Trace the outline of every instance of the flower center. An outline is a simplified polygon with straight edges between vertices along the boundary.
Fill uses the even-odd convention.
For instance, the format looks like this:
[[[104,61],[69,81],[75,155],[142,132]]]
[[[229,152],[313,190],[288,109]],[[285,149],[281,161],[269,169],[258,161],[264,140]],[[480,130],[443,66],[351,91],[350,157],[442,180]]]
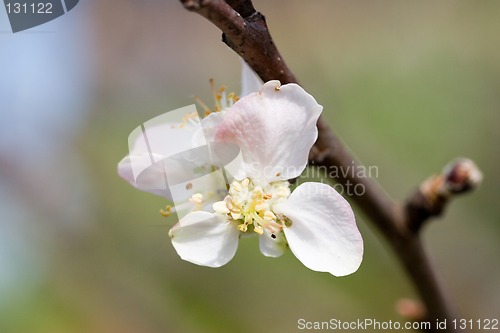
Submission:
[[[268,230],[272,236],[283,228],[286,219],[282,216],[276,216],[273,212],[273,205],[279,201],[285,199],[290,195],[289,181],[280,181],[271,183],[264,186],[255,185],[250,179],[247,178],[241,181],[233,181],[229,189],[229,193],[223,201],[216,202],[213,206],[216,213],[226,215],[229,221],[237,224],[237,228],[242,232],[246,232],[252,230],[261,236],[264,232],[264,229]]]

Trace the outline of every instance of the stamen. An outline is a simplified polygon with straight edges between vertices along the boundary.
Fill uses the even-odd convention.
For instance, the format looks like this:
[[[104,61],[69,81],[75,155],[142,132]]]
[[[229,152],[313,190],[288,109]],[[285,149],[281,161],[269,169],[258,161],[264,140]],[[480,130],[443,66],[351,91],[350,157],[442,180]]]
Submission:
[[[230,214],[233,219],[236,220],[240,219],[242,215],[240,214],[242,213],[238,213],[232,212]]]
[[[227,214],[227,218],[231,223],[235,223],[238,230],[242,232],[246,232],[251,224],[253,232],[262,235],[266,229],[275,237],[277,232],[281,232],[285,226],[286,221],[284,216],[280,214],[276,215],[272,210],[274,203],[278,200],[282,200],[282,195],[289,194],[289,183],[285,181],[273,182],[274,183],[256,186],[248,177],[241,181],[233,181],[230,185],[229,193],[223,201],[217,202],[213,205],[215,213]]]
[[[282,225],[277,223],[273,221],[267,221],[267,224],[272,226],[280,230],[282,229]]]
[[[223,109],[227,108],[228,106],[228,102],[226,94],[226,89],[223,85],[219,90],[217,96],[217,98],[220,104],[220,108]]]
[[[218,213],[225,214],[229,213],[230,211],[227,207],[225,202],[224,201],[220,201],[215,203],[214,202],[213,207],[214,211]]]
[[[289,188],[285,188],[283,187],[278,190],[278,196],[282,197],[286,197],[285,198],[289,196],[290,195],[290,191]]]
[[[259,186],[257,186],[257,188],[256,186],[252,192],[252,196],[259,197],[263,197],[263,191],[261,187]]]
[[[212,92],[213,97],[214,97],[215,102],[215,106],[214,108],[216,112],[221,110],[220,99],[221,98],[218,94],[215,89],[214,82],[214,81],[215,80],[211,79],[209,80]]]
[[[271,232],[271,234],[274,234],[275,232],[276,231],[267,224],[262,226],[267,230]]]
[[[195,193],[197,194],[193,194],[189,200],[190,201],[193,203],[197,204],[201,204],[203,201],[203,195],[200,193]]]
[[[261,200],[257,201],[257,202],[255,206],[255,210],[259,212],[265,210],[267,207],[267,203],[265,201]]]
[[[197,96],[193,99],[195,99],[195,102],[199,104],[203,109],[205,113],[205,115],[212,113],[211,109],[198,97]]]
[[[257,234],[262,235],[263,233],[263,228],[260,226],[256,226],[255,225],[254,230]]]
[[[193,118],[194,119],[197,119],[197,113],[195,112],[191,112],[193,113],[186,114],[182,119],[182,121],[180,125],[179,124],[179,128],[183,128],[187,123],[191,121],[193,124],[194,122]]]
[[[241,192],[242,188],[242,184],[241,186],[238,182],[234,181],[231,185],[231,187],[235,190],[233,191],[240,192]]]
[[[245,224],[251,224],[253,223],[253,219],[252,215],[248,214],[249,215],[246,215],[244,220],[245,222]]]
[[[239,97],[233,92],[232,92],[228,94],[227,99],[231,101],[232,100],[234,100]]]
[[[264,214],[264,219],[267,220],[271,221],[276,219],[276,217],[274,213],[270,211],[266,211]]]
[[[234,93],[230,93],[226,96],[226,86],[221,86],[217,91],[215,88],[214,79],[209,79],[212,94],[214,101],[214,105],[213,109],[207,106],[199,97],[195,96],[195,102],[201,106],[204,112],[203,112],[205,117],[209,115],[213,112],[218,112],[228,107],[232,106],[235,102],[239,100],[239,97]]]

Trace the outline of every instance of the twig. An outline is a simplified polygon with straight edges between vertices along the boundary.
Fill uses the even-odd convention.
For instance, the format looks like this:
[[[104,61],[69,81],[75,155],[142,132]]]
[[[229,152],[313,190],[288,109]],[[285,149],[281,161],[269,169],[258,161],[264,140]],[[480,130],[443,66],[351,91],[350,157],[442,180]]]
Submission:
[[[248,63],[252,68],[262,79],[267,78],[272,78],[278,80],[283,84],[297,81],[295,77],[283,61],[281,56],[273,41],[266,24],[265,17],[254,9],[251,1],[245,1],[234,0],[226,2],[222,0],[181,0],[187,10],[196,12],[206,18],[220,29],[223,33],[222,40]]]
[[[393,248],[405,268],[426,306],[427,319],[434,325],[437,319],[450,321],[455,318],[455,312],[423,248],[419,235],[420,228],[429,217],[439,215],[453,194],[462,193],[474,188],[480,181],[480,172],[468,162],[464,165],[462,160],[457,166],[449,168],[440,178],[425,182],[404,206],[393,201],[373,179],[357,177],[356,173],[336,173],[336,181],[342,184],[361,185],[365,190],[364,195],[351,197],[381,231]],[[180,0],[186,9],[198,13],[220,28],[223,33],[221,40],[243,58],[264,81],[276,79],[284,83],[298,82],[282,58],[271,37],[264,16],[255,10],[251,0]],[[310,162],[316,165],[339,168],[346,170],[358,167],[357,163],[338,137],[333,133],[323,117],[318,120],[318,138],[310,154]],[[454,332],[450,327],[447,332]]]
[[[431,177],[420,185],[419,189],[408,199],[405,206],[408,226],[414,233],[418,233],[423,224],[431,217],[440,216],[451,198],[456,195],[468,192],[476,188],[482,180],[482,174],[474,162],[468,159],[462,158],[454,161],[444,168],[442,174]]]

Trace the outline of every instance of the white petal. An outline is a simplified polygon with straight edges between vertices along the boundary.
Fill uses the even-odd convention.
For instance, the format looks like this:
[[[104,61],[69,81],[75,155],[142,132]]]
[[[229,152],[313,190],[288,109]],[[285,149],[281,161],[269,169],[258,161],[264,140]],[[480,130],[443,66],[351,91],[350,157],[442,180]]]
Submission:
[[[193,143],[193,134],[201,128],[195,105],[191,105],[167,112],[148,121],[133,130],[129,136],[129,155],[119,162],[118,167],[118,171],[119,175],[135,187],[145,191],[164,196],[171,199],[165,180],[167,173],[170,178],[175,175],[178,178],[176,171],[165,169],[163,165],[159,162],[194,148],[205,144],[200,137],[197,145]]]
[[[139,154],[141,155],[127,156],[118,163],[118,174],[124,179],[137,189],[165,197],[170,200],[172,200],[171,194],[165,182],[165,173],[161,163],[152,164],[151,159],[151,155],[147,154]],[[153,155],[155,160],[161,160],[161,157],[157,155]],[[136,170],[141,170],[139,174],[135,174]]]
[[[282,255],[286,250],[287,246],[286,240],[282,232],[278,232],[275,234],[276,238],[271,238],[271,232],[264,228],[264,233],[260,236],[259,243],[260,250],[263,255],[269,257],[278,257]]]
[[[223,120],[218,126],[215,133],[215,141],[231,142],[236,144],[240,147],[244,162],[244,172],[255,181],[268,183],[272,181],[295,178],[301,174],[307,164],[309,151],[317,137],[316,123],[323,107],[317,103],[314,98],[296,84],[280,85],[279,81],[270,81],[265,84],[260,92],[251,94],[241,99],[225,111]]]
[[[192,139],[195,132],[201,128],[200,122],[195,105],[190,105],[185,107],[170,111],[147,121],[142,125],[133,130],[129,136],[129,155],[154,154],[168,157],[184,151],[191,148],[194,148]],[[200,146],[206,144],[205,142],[199,142]]]
[[[343,276],[355,272],[361,264],[363,252],[363,240],[357,228],[354,215],[348,202],[330,186],[319,183],[304,183],[296,188],[287,200],[275,205],[274,211],[283,214],[291,220],[292,226],[283,229],[291,250],[298,259],[307,267],[315,271],[328,272],[336,276]]]
[[[188,214],[177,223],[170,231],[170,236],[172,239],[172,243],[178,254],[182,259],[199,265],[211,267],[220,267],[230,261],[234,256],[238,247],[239,231],[227,221],[216,215],[206,212],[199,211]]]
[[[218,143],[210,146],[203,146],[190,149],[170,157],[151,156],[147,154],[135,156],[128,156],[121,161],[118,166],[118,173],[133,186],[141,190],[163,196],[174,203],[177,215],[181,218],[192,210],[199,210],[206,205],[211,211],[213,203],[221,200],[226,196],[227,182],[232,180],[218,165],[224,166],[232,163],[231,160],[238,156],[239,148],[231,143]],[[187,201],[194,195],[203,195],[203,202],[199,205],[186,205]],[[135,177],[133,167],[143,170]],[[159,161],[152,164],[152,160]]]
[[[251,93],[258,92],[262,87],[263,83],[257,75],[243,59],[242,62],[242,84],[240,96],[241,97],[247,96]]]

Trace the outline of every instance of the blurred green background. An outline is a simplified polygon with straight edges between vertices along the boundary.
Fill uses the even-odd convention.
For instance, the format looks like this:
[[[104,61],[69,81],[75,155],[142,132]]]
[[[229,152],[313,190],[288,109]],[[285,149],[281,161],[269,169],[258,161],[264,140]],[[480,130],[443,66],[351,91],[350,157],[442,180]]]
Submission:
[[[34,41],[46,46],[53,42],[79,61],[62,66],[68,58],[55,60],[52,74],[39,79],[36,68],[30,71],[42,88],[56,81],[56,75],[72,74],[57,89],[63,94],[75,94],[50,121],[44,124],[43,105],[19,106],[19,100],[30,100],[32,89],[26,73],[12,73],[5,78],[10,64],[2,60],[0,88],[5,91],[14,81],[26,83],[2,98],[0,114],[11,148],[0,147],[0,332],[13,333],[261,332],[296,332],[298,318],[319,322],[335,318],[345,321],[366,318],[403,321],[394,308],[397,300],[416,295],[395,257],[368,220],[357,210],[358,224],[365,240],[364,262],[357,273],[340,279],[306,269],[290,252],[276,260],[260,255],[256,238],[242,240],[236,257],[226,266],[215,270],[180,261],[169,241],[167,232],[175,221],[162,218],[157,211],[167,203],[161,198],[135,190],[116,175],[116,163],[127,154],[127,136],[136,126],[162,113],[193,103],[194,94],[210,101],[209,77],[237,92],[240,88],[240,63],[236,55],[220,41],[220,31],[201,17],[186,11],[175,1],[85,1],[60,19],[21,34],[0,33],[0,44],[25,65],[37,60],[39,48],[23,53],[18,43]],[[378,166],[379,180],[391,196],[402,198],[455,157],[472,157],[484,172],[484,183],[475,194],[461,197],[451,204],[443,218],[429,224],[424,231],[425,243],[464,319],[500,318],[500,208],[498,204],[500,119],[500,1],[263,1],[255,0],[255,6],[265,15],[277,46],[305,89],[320,102],[331,125],[364,164]],[[41,129],[34,138],[18,143],[32,127]],[[57,93],[51,94],[49,103],[60,102]],[[46,148],[37,147],[50,138]]]

